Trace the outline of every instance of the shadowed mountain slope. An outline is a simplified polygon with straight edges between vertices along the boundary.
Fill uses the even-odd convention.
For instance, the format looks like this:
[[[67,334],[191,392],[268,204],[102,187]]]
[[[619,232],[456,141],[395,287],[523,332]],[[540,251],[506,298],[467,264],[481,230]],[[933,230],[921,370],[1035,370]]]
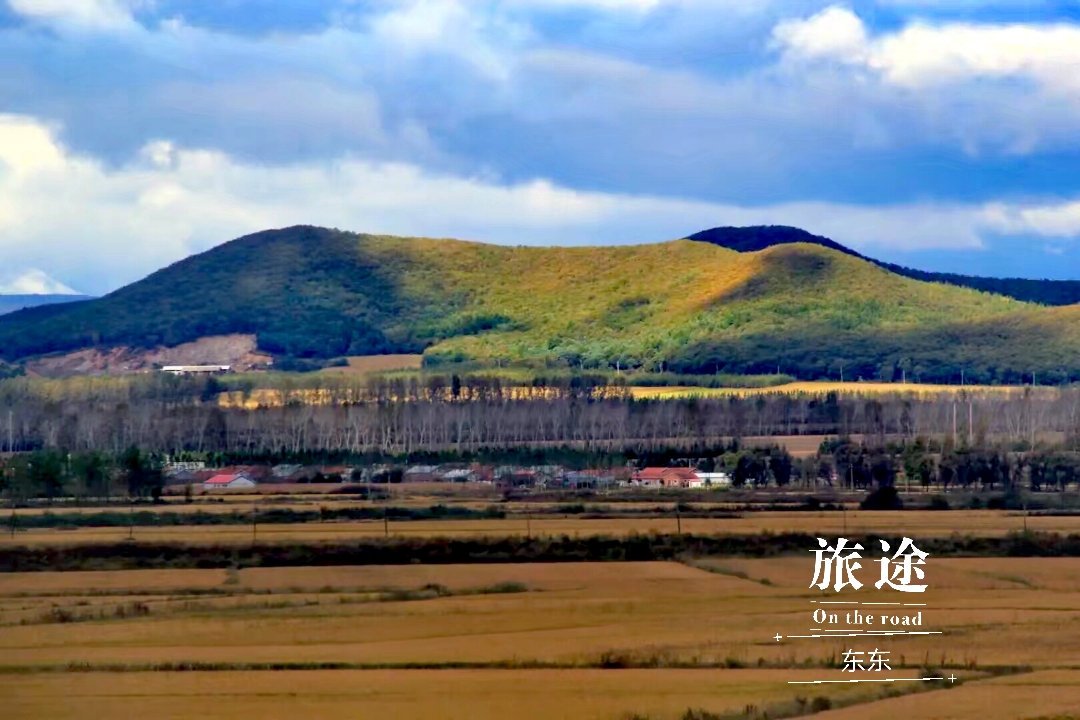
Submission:
[[[740,252],[755,252],[778,245],[797,243],[815,244],[871,262],[893,273],[924,282],[937,282],[999,294],[1024,301],[1054,306],[1068,305],[1080,303],[1080,281],[1066,280],[1041,280],[1017,278],[995,278],[923,271],[869,258],[830,239],[812,234],[802,229],[785,226],[753,226],[749,227],[719,227],[692,234],[688,239],[705,242]]]

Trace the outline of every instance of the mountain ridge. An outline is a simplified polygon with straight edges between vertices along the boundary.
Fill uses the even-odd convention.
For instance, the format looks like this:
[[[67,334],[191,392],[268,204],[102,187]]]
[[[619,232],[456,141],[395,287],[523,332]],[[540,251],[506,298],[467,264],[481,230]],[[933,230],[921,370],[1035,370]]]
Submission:
[[[919,270],[869,257],[828,238],[812,234],[802,229],[789,226],[752,226],[746,227],[720,226],[688,235],[687,239],[713,244],[740,252],[754,252],[782,244],[804,243],[815,244],[865,260],[896,274],[924,282],[938,282],[1007,296],[1019,300],[1053,306],[1080,304],[1080,281],[980,276]]]
[[[460,365],[671,370],[686,373],[754,373],[782,371],[803,379],[850,377],[948,381],[964,372],[971,381],[1013,383],[1034,371],[1047,381],[1080,378],[1080,314],[1075,307],[1050,308],[972,289],[916,280],[893,272],[854,253],[815,242],[775,243],[743,253],[714,242],[686,239],[640,245],[516,247],[453,240],[369,235],[303,225],[251,234],[180,261],[97,300],[28,309],[0,317],[0,359],[11,361],[96,347],[170,347],[212,336],[254,335],[260,352],[288,360],[317,362],[341,356],[422,352],[429,368]]]

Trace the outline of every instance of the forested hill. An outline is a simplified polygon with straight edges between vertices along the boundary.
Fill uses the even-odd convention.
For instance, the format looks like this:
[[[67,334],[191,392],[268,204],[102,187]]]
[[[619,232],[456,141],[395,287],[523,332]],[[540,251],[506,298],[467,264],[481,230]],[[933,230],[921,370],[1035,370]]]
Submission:
[[[81,301],[92,298],[86,295],[54,294],[14,294],[12,295],[0,295],[0,315],[32,307]]]
[[[1053,306],[1080,304],[1080,281],[1066,280],[1040,280],[1016,278],[995,278],[923,271],[869,258],[828,238],[812,234],[802,229],[785,226],[752,226],[748,227],[719,227],[692,234],[687,239],[706,242],[740,252],[757,252],[776,245],[799,243],[815,244],[871,262],[893,273],[924,282],[938,282],[1008,296],[1019,300]]]
[[[254,334],[260,349],[279,358],[324,360],[349,355],[423,352],[428,367],[470,362],[481,366],[666,371],[694,373],[785,373],[802,378],[866,378],[953,381],[963,371],[970,382],[1016,383],[1036,372],[1042,382],[1080,379],[1080,306],[1048,308],[962,287],[919,281],[891,272],[848,251],[813,243],[786,243],[740,252],[691,239],[641,245],[514,247],[441,239],[390,237],[300,226],[247,235],[179,262],[104,297],[88,301],[32,308],[0,316],[0,360],[17,362],[32,356],[94,348],[175,346],[209,336]]]

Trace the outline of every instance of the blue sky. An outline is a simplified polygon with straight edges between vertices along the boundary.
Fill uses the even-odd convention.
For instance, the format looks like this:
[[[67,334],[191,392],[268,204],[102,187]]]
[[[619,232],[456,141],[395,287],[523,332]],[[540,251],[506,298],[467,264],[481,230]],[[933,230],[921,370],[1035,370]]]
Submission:
[[[843,4],[805,0],[217,0],[0,0],[0,291],[75,290],[101,294],[184,257],[249,232],[301,222],[375,233],[453,237],[512,244],[594,244],[661,241],[717,225],[790,224],[831,237],[875,257],[927,269],[997,275],[1080,278],[1080,4],[1025,0],[869,0]]]

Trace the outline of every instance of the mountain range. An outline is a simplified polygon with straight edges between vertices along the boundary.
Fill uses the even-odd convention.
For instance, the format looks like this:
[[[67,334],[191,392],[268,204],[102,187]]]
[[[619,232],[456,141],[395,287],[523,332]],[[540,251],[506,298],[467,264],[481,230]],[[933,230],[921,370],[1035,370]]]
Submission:
[[[91,296],[85,295],[57,294],[0,294],[0,315],[36,306],[79,301],[93,299]]]
[[[954,381],[963,373],[970,382],[1067,381],[1080,376],[1080,282],[1006,280],[926,273],[874,261],[827,239],[786,227],[718,228],[670,242],[592,247],[511,247],[453,240],[366,235],[301,225],[245,236],[181,261],[97,300],[36,307],[0,316],[0,358],[12,363],[47,353],[64,353],[89,348],[173,346],[211,336],[246,334],[257,336],[258,349],[281,358],[319,361],[349,355],[423,352],[428,366],[455,366],[461,363],[506,366],[639,369],[685,373],[784,373],[802,378],[863,378]]]

